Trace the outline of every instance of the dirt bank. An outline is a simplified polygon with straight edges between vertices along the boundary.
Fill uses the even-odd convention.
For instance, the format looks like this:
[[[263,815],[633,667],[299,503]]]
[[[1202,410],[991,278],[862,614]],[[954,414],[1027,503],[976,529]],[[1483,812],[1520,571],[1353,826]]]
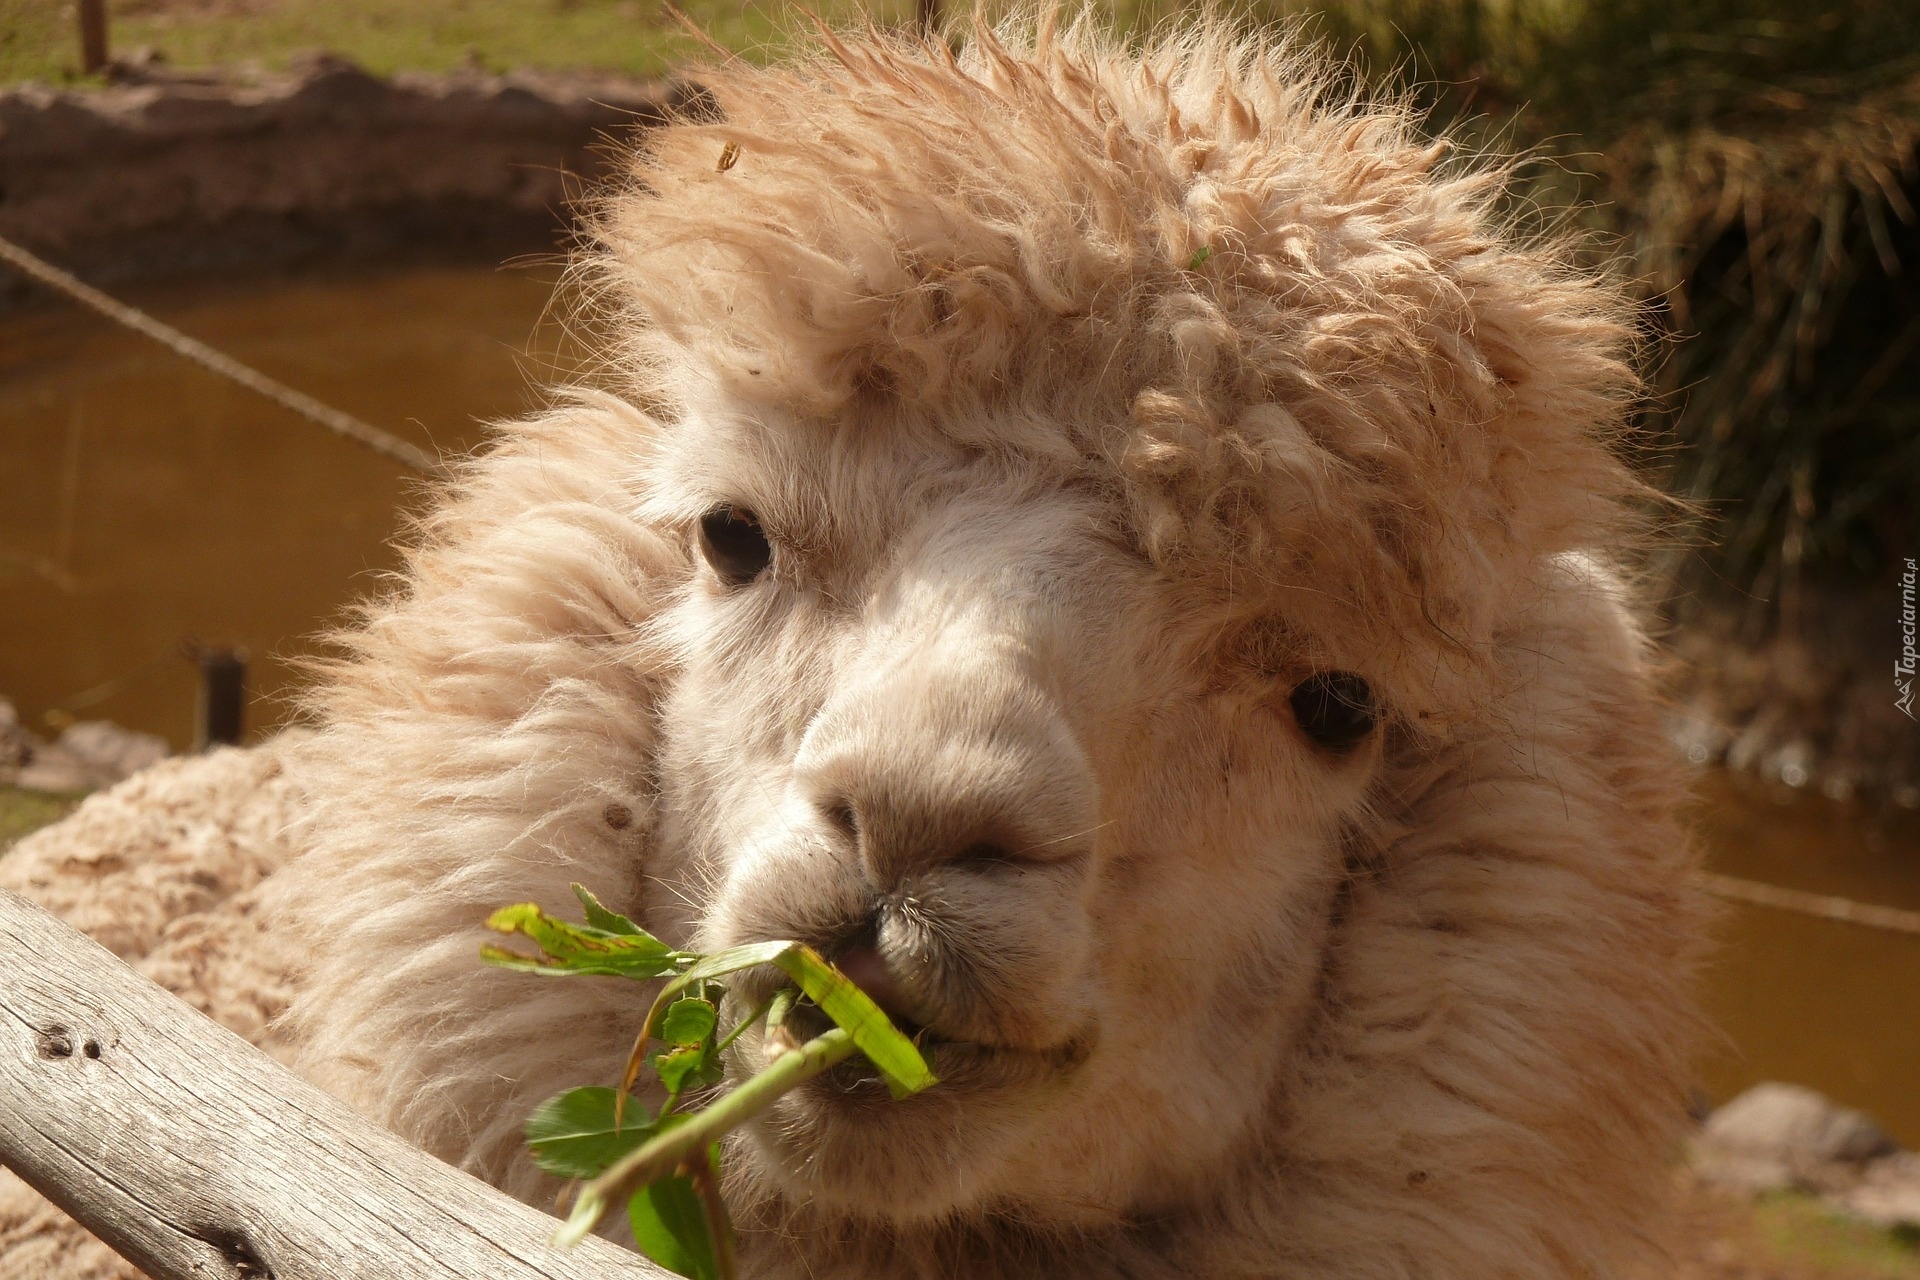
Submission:
[[[477,73],[380,79],[333,57],[317,56],[289,74],[251,79],[145,73],[140,83],[68,92],[32,85],[0,93],[0,233],[72,269],[101,280],[260,264],[326,255],[507,253],[552,248],[565,234],[567,201],[603,174],[609,139],[659,118],[671,90],[620,80]],[[0,303],[24,297],[24,287],[10,277],[0,284]]]
[[[1717,763],[1795,788],[1813,789],[1834,799],[1920,809],[1920,726],[1902,706],[1902,678],[1895,668],[1903,645],[1901,590],[1898,581],[1848,592],[1815,591],[1790,626],[1755,635],[1746,622],[1752,611],[1739,604],[1690,608],[1669,641],[1679,661],[1672,735],[1694,763]]]

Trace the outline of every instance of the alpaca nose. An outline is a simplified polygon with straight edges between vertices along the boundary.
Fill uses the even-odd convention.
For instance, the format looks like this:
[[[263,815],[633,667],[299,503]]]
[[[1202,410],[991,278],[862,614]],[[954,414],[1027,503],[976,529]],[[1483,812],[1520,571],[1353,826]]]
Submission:
[[[1063,718],[1026,682],[1004,681],[997,697],[970,681],[904,688],[889,680],[829,707],[802,741],[795,775],[828,838],[858,864],[876,890],[889,893],[914,874],[941,868],[987,871],[1030,864],[1067,862],[1089,851],[1098,797],[1091,765]]]
[[[844,847],[855,855],[868,879],[881,891],[892,891],[908,874],[943,866],[981,870],[1028,861],[1052,861],[1076,853],[1071,842],[1032,838],[998,806],[958,788],[952,804],[914,802],[901,796],[899,785],[866,789],[868,798],[859,802],[837,794],[822,806],[824,821]]]

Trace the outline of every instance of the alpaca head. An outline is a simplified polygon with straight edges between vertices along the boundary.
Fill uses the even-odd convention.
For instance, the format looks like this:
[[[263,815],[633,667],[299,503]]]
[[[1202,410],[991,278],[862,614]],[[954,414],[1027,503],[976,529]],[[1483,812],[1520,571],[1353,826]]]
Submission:
[[[1204,34],[1136,61],[1085,33],[1041,35],[1023,56],[983,29],[964,60],[912,44],[839,45],[799,70],[717,70],[707,81],[709,115],[648,138],[633,189],[604,206],[600,268],[633,325],[625,358],[668,422],[637,482],[643,518],[689,549],[689,577],[655,622],[677,673],[661,699],[656,879],[681,887],[703,946],[797,937],[836,957],[919,1029],[942,1087],[902,1105],[851,1066],[789,1098],[760,1125],[753,1161],[787,1192],[855,1212],[932,1219],[994,1198],[1094,1220],[1182,1196],[1271,1115],[1275,1079],[1315,989],[1345,859],[1363,846],[1387,736],[1432,738],[1485,705],[1490,638],[1551,557],[1614,517],[1627,481],[1598,439],[1628,382],[1605,292],[1503,237],[1482,174],[1444,174],[1402,118],[1341,104],[1287,55]]]
[[[1452,161],[1398,108],[1343,99],[1309,58],[1208,26],[1133,51],[1088,29],[972,32],[966,53],[873,35],[778,69],[730,63],[700,75],[699,112],[648,131],[598,215],[589,265],[608,304],[613,388],[512,428],[429,520],[403,591],[352,635],[304,768],[319,799],[293,879],[322,956],[299,1004],[310,1072],[418,1142],[535,1198],[518,1123],[541,1096],[617,1073],[637,1015],[633,993],[479,970],[477,923],[504,901],[562,902],[579,879],[683,946],[794,938],[821,948],[918,1033],[941,1085],[900,1103],[851,1063],[781,1100],[727,1162],[748,1231],[768,1274],[981,1274],[1242,1274],[1390,1275],[1593,1274],[1635,1247],[1682,1109],[1690,893],[1638,633],[1607,563],[1630,533],[1635,480],[1609,446],[1633,393],[1624,305],[1559,243],[1520,235],[1500,213],[1498,172]]]

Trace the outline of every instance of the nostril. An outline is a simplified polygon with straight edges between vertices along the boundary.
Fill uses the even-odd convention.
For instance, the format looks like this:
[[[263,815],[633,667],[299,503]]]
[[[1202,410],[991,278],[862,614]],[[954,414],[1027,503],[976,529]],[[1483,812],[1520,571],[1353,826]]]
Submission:
[[[891,1018],[897,1022],[909,1018],[910,1001],[889,964],[873,946],[860,943],[840,953],[832,959],[836,967],[859,987]]]
[[[990,841],[977,841],[962,847],[952,861],[963,866],[998,866],[1018,861],[1017,857],[1003,845]]]

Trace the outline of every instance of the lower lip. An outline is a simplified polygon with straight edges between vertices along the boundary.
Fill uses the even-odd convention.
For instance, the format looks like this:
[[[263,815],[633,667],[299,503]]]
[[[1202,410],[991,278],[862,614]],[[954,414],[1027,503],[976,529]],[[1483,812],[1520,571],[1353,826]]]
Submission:
[[[975,1094],[1039,1086],[1056,1073],[1057,1066],[1048,1055],[1025,1050],[963,1042],[930,1039],[920,1042],[921,1053],[938,1080],[930,1092],[949,1098],[960,1092]],[[816,1079],[825,1094],[855,1102],[890,1098],[882,1077],[866,1058],[855,1056],[823,1073]]]

